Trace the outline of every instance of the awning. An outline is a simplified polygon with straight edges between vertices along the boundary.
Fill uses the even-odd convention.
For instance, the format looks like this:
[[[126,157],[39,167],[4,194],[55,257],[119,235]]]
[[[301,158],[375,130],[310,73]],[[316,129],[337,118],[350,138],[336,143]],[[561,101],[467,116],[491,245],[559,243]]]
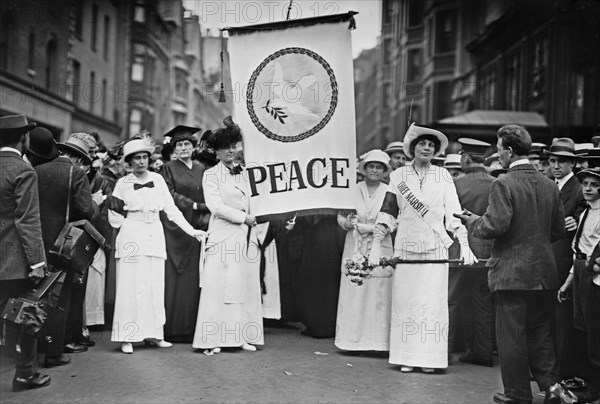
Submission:
[[[543,116],[535,112],[503,110],[474,110],[463,114],[451,117],[445,118],[430,125],[448,135],[453,140],[459,137],[470,137],[488,141],[496,137],[497,130],[502,126],[508,124],[516,124],[524,126],[531,135],[534,141],[539,141],[547,143],[550,137],[550,129]]]
[[[461,115],[456,116],[443,119],[438,122],[439,124],[450,125],[471,125],[500,126],[508,124],[518,124],[527,127],[548,127],[544,117],[535,112],[515,111],[505,110],[473,110]]]

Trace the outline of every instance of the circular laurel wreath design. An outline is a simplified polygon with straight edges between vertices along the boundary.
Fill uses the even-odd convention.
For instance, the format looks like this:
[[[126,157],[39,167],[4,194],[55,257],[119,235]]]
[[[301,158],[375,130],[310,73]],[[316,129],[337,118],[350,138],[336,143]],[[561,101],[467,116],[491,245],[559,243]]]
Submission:
[[[294,142],[303,140],[317,133],[328,123],[336,109],[338,98],[338,85],[333,70],[327,62],[318,54],[308,49],[295,47],[291,47],[282,49],[272,54],[261,63],[253,73],[250,79],[246,95],[246,99],[247,109],[252,121],[257,128],[270,139],[282,142]],[[303,54],[311,57],[321,64],[329,76],[332,90],[330,107],[324,118],[315,126],[309,130],[301,133],[299,135],[286,137],[275,134],[261,124],[254,111],[253,104],[252,95],[256,80],[260,72],[265,68],[267,64],[279,57],[290,53]]]

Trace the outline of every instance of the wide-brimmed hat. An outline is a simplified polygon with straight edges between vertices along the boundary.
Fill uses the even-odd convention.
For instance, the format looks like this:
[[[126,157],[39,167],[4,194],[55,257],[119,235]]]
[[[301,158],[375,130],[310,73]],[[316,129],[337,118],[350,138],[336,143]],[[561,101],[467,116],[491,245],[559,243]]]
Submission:
[[[89,155],[90,145],[88,140],[92,137],[85,133],[71,133],[68,138],[66,142],[57,144],[58,149],[67,151],[72,152],[81,157],[85,161],[87,165],[91,165],[92,161]]]
[[[30,131],[29,139],[30,137],[28,152],[37,157],[47,160],[51,160],[57,157],[59,153],[58,151],[57,144],[51,132],[47,129],[43,127],[37,127]]]
[[[444,153],[448,145],[448,140],[446,136],[441,132],[430,128],[417,125],[413,123],[408,129],[406,133],[404,138],[403,143],[404,154],[413,159],[413,155],[410,151],[410,146],[413,141],[421,136],[428,135],[436,137],[440,142],[440,148],[434,153],[434,157],[438,156]]]
[[[390,163],[390,158],[388,154],[383,151],[379,149],[374,149],[367,153],[364,158],[360,162],[358,168],[359,172],[366,176],[365,168],[368,163],[373,162],[382,163],[385,167],[387,172],[390,172],[392,169]]]
[[[587,175],[592,175],[597,177],[600,178],[600,167],[595,167],[597,168],[590,168],[584,169],[578,172],[576,175],[579,181],[582,181],[583,177]]]
[[[0,117],[0,134],[18,133],[19,132],[24,133],[33,129],[37,124],[34,122],[29,123],[25,115],[21,114],[22,115],[9,115]]]
[[[123,149],[123,159],[126,159],[130,155],[142,152],[147,152],[150,156],[154,152],[155,148],[145,137],[141,139],[135,139],[131,140],[124,144]]]
[[[195,148],[198,142],[198,138],[193,135],[202,129],[184,125],[178,125],[172,129],[164,135],[164,139],[169,138],[170,145],[174,147],[177,142],[181,141],[188,140],[192,143]]]
[[[396,141],[389,143],[384,151],[385,153],[390,154],[398,152],[400,152],[404,153],[404,145],[402,141]]]
[[[599,160],[600,158],[600,148],[591,148],[586,151],[586,154],[579,156],[584,160]]]
[[[448,154],[445,161],[444,162],[443,167],[446,168],[462,168],[461,163],[461,155],[459,154]]]
[[[547,152],[546,150],[546,155],[552,155],[560,157],[577,158],[577,156],[575,153],[575,144],[573,140],[569,138],[554,138],[552,144]]]

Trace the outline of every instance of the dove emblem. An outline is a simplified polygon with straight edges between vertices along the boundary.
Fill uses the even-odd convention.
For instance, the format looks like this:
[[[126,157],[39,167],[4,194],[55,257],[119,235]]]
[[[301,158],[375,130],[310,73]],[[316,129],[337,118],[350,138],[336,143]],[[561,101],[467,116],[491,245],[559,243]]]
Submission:
[[[276,62],[274,76],[269,90],[270,96],[264,108],[274,119],[278,119],[281,124],[285,124],[285,119],[289,117],[292,119],[298,115],[318,118],[317,114],[313,113],[310,109],[303,105],[300,97],[304,92],[309,91],[317,82],[317,77],[313,74],[308,74],[303,76],[296,83],[290,82],[285,80],[281,63]],[[290,93],[294,94],[290,97]]]
[[[304,48],[284,48],[270,55],[255,69],[249,81],[246,96],[246,106],[251,119],[258,130],[269,138],[280,142],[296,142],[316,134],[328,123],[336,109],[338,98],[338,88],[336,78],[330,65],[319,54]]]

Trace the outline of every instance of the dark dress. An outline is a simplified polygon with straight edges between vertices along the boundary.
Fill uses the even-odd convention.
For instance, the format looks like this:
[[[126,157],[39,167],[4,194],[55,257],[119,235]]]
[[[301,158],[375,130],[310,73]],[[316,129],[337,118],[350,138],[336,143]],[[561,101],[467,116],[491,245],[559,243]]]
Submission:
[[[163,224],[165,235],[167,258],[165,265],[165,298],[166,322],[164,330],[165,338],[178,341],[191,341],[195,330],[200,293],[199,282],[199,267],[200,245],[195,238],[189,236],[176,225],[170,221],[161,212],[161,220]],[[196,229],[206,230],[208,226],[209,212],[205,205],[202,187],[202,180],[204,169],[200,164],[194,161],[190,170],[181,160],[175,160],[167,163],[163,166],[161,173],[165,179],[176,205],[182,212],[186,220]],[[194,201],[198,206],[199,210],[193,210]]]
[[[340,269],[344,243],[345,233],[338,225],[336,216],[310,216],[296,218],[296,225],[302,234],[302,256],[298,276],[296,280],[297,304],[300,320],[306,327],[304,334],[317,338],[331,338],[335,336],[338,299],[341,273]]]

